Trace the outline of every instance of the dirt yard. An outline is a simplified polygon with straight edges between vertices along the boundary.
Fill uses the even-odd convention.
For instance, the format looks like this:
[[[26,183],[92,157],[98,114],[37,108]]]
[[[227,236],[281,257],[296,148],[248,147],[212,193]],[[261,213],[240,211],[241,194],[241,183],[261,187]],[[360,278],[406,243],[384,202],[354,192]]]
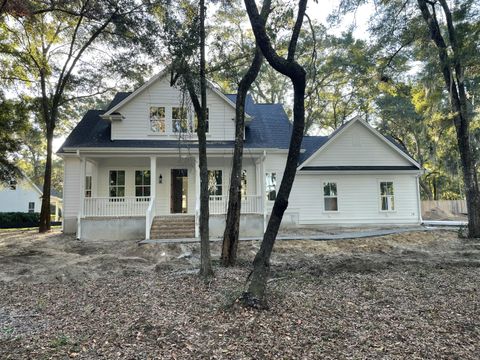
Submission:
[[[0,359],[61,359],[65,358],[90,359],[191,359],[195,358],[238,359],[319,359],[357,359],[361,358],[414,359],[478,359],[480,352],[480,243],[458,239],[455,231],[415,232],[367,239],[320,242],[310,241],[283,241],[276,244],[272,265],[272,278],[269,283],[269,311],[245,310],[231,304],[242,292],[258,242],[242,242],[240,248],[240,266],[226,270],[215,264],[216,278],[206,285],[194,276],[198,262],[198,245],[138,245],[133,242],[80,242],[57,231],[41,236],[31,231],[2,231],[0,235]],[[214,259],[218,258],[220,246],[217,242],[212,249]]]

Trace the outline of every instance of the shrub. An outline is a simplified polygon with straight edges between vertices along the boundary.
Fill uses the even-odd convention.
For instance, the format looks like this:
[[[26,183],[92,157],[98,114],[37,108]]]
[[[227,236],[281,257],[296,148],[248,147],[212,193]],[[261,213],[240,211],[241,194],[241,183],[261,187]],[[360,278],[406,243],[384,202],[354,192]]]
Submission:
[[[0,212],[0,228],[12,228],[33,227],[37,227],[39,224],[39,213],[34,213],[12,212]]]

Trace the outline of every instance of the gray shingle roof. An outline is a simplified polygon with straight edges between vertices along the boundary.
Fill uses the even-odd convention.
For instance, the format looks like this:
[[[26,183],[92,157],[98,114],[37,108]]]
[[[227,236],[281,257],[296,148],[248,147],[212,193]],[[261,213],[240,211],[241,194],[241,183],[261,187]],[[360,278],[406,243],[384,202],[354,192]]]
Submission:
[[[67,138],[57,153],[64,153],[65,148],[147,148],[177,148],[191,149],[198,148],[198,141],[194,140],[185,141],[171,140],[111,140],[111,123],[100,116],[129,96],[130,92],[118,92],[105,110],[89,110]],[[292,126],[282,104],[269,104],[255,103],[252,97],[247,95],[245,111],[253,118],[246,129],[244,147],[252,149],[259,148],[288,149],[292,130]],[[331,138],[347,124],[345,124],[328,136],[305,136],[302,143],[303,152],[300,154],[299,165],[311,156]],[[233,148],[235,141],[207,141],[207,148]],[[408,155],[404,148],[391,138],[387,136],[388,140]],[[237,94],[226,94],[227,98],[235,103]]]
[[[58,152],[63,153],[65,148],[90,147],[109,147],[126,148],[130,147],[151,148],[198,148],[198,141],[183,141],[179,143],[177,140],[111,140],[111,123],[100,116],[127,97],[131,93],[117,93],[106,110],[89,110],[67,138]],[[252,120],[246,130],[245,148],[267,148],[288,149],[292,126],[281,104],[255,104],[252,98],[248,96],[246,107],[246,112],[252,116]],[[208,141],[207,146],[211,148],[233,148],[234,141]],[[236,95],[226,95],[231,101],[235,102]]]

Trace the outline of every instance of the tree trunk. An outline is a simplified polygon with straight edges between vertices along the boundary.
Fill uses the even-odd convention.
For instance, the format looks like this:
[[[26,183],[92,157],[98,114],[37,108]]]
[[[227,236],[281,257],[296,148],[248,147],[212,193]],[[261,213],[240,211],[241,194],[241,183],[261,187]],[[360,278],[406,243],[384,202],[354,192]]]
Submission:
[[[254,58],[248,70],[240,82],[237,93],[236,102],[236,120],[235,141],[229,192],[227,215],[222,247],[221,261],[224,266],[234,266],[236,262],[236,258],[238,245],[241,204],[241,180],[243,153],[244,135],[245,126],[244,122],[245,118],[245,105],[247,93],[253,83],[257,77],[263,61],[263,56],[260,49],[256,47]]]
[[[428,26],[431,38],[438,50],[439,60],[446,87],[450,97],[450,104],[454,113],[454,123],[456,131],[457,143],[461,159],[466,198],[468,215],[468,235],[471,239],[480,237],[480,196],[475,165],[475,157],[471,146],[469,126],[470,118],[468,111],[463,71],[458,46],[456,32],[453,22],[451,13],[445,0],[440,0],[441,5],[444,12],[447,23],[447,28],[453,55],[449,55],[446,43],[442,35],[435,12],[430,12],[426,0],[417,0],[421,12],[424,19]]]
[[[261,247],[254,260],[250,283],[247,291],[243,294],[242,299],[243,304],[250,307],[266,307],[265,298],[266,286],[270,268],[270,258],[283,215],[288,205],[288,200],[295,177],[303,136],[305,121],[305,113],[304,104],[306,81],[306,72],[294,59],[298,39],[306,9],[307,0],[300,0],[298,13],[288,49],[287,59],[280,57],[273,48],[266,32],[265,25],[261,20],[254,0],[244,0],[257,43],[268,62],[275,70],[289,77],[294,87],[293,126],[287,160],[282,180],[262,242]],[[264,0],[268,5],[270,9],[270,1]]]
[[[211,266],[211,261],[209,237],[209,202],[208,179],[207,154],[206,145],[206,111],[207,107],[206,90],[206,81],[205,70],[206,66],[205,55],[205,19],[206,13],[205,0],[200,0],[200,83],[201,105],[201,113],[198,117],[198,124],[199,156],[200,178],[200,219],[201,255],[200,276],[206,279],[213,276],[213,270]]]
[[[51,228],[50,200],[51,190],[52,166],[52,154],[53,130],[50,126],[47,129],[47,155],[46,159],[44,179],[42,200],[40,216],[39,231],[41,233],[49,231]]]

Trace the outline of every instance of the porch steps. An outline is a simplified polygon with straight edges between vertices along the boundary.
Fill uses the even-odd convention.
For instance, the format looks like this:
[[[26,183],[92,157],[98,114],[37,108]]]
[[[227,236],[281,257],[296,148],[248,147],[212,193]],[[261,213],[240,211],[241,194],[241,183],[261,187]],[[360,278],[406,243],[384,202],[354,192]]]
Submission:
[[[187,215],[180,215],[176,216],[158,216],[154,218],[151,229],[150,238],[153,239],[166,239],[187,238],[191,238],[195,237],[195,217]]]

